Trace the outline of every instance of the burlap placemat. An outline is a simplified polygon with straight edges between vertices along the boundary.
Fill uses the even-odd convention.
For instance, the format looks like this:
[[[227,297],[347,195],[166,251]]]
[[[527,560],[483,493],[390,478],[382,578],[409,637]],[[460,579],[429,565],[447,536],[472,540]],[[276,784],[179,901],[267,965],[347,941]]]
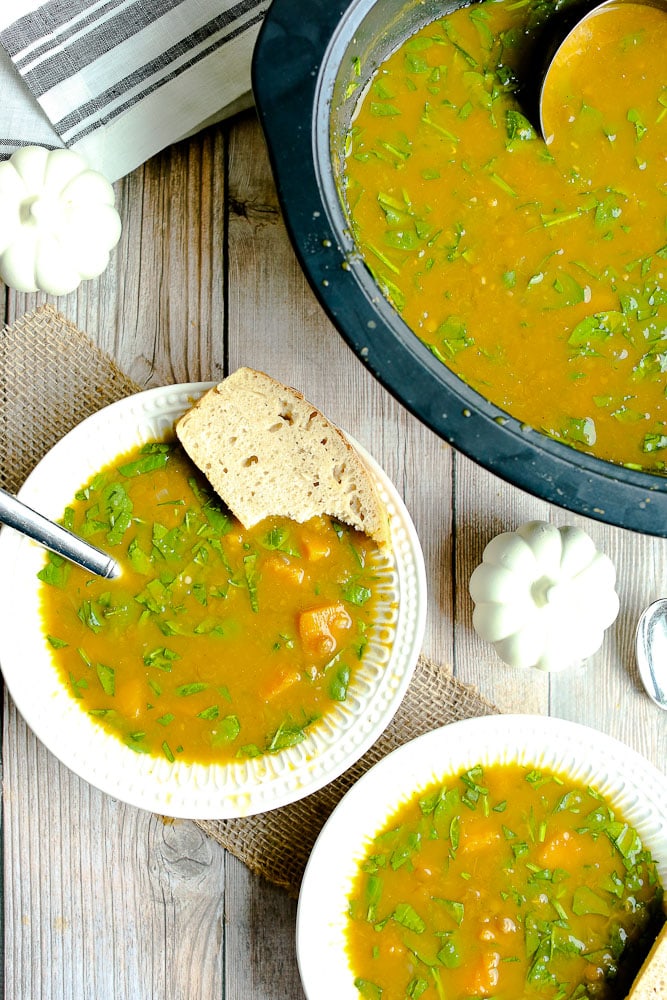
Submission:
[[[139,386],[126,376],[81,332],[50,306],[44,306],[4,329],[0,341],[0,486],[11,492],[16,492],[35,465],[65,433],[99,409],[139,390]]]
[[[140,388],[91,342],[90,338],[50,307],[44,306],[4,329],[0,338],[0,486],[15,493],[37,462],[66,433],[87,416]],[[461,719],[497,713],[497,709],[471,688],[453,679],[445,669],[422,656],[401,706],[388,728],[356,765],[326,787],[289,806],[253,817],[228,820],[197,821],[200,828],[260,875],[296,896],[309,853],[323,824],[341,797],[365,771],[396,747],[425,732]]]

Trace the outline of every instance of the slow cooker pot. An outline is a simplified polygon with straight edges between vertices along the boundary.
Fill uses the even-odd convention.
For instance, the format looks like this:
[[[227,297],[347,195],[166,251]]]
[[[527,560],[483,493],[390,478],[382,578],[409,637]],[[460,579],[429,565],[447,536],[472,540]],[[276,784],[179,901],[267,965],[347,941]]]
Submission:
[[[411,33],[460,4],[430,0],[315,0],[300,5],[291,0],[274,0],[264,19],[253,56],[253,88],[285,222],[301,265],[316,294],[336,328],[370,371],[402,404],[444,440],[497,476],[540,498],[587,517],[643,533],[667,537],[667,477],[631,469],[587,455],[527,427],[483,398],[440,362],[414,334],[383,295],[355,248],[339,193],[345,138],[359,95],[379,64]]]

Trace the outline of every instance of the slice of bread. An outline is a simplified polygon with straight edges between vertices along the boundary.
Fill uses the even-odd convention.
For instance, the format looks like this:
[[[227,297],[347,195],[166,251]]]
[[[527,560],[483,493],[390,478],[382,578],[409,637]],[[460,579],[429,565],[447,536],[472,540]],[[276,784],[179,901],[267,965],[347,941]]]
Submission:
[[[638,974],[625,1000],[665,1000],[667,996],[667,922],[665,922]]]
[[[247,529],[270,515],[288,517],[298,522],[326,514],[358,529],[382,545],[389,542],[388,515],[379,495],[372,475],[359,454],[335,426],[297,391],[280,383],[264,373],[245,367],[239,369],[205,394],[176,424],[176,433],[185,450],[235,516]]]

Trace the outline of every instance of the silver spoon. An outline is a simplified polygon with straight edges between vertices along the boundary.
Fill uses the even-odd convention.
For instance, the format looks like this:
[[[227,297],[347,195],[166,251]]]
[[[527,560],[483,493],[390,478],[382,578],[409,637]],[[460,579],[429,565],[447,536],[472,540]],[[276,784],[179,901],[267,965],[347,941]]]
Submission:
[[[636,654],[640,677],[649,696],[660,709],[667,710],[667,599],[662,598],[647,607],[639,619],[636,636]]]
[[[0,488],[0,523],[5,524],[38,542],[48,549],[75,563],[88,571],[105,578],[113,578],[119,576],[121,571],[118,564],[111,556],[59,525],[53,522],[24,504],[11,494]]]

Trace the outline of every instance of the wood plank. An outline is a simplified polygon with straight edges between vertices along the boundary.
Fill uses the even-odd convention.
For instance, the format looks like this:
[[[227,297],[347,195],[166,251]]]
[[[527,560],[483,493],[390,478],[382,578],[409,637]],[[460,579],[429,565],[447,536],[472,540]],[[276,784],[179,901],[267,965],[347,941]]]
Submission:
[[[5,994],[18,1000],[147,997],[181,998],[221,996],[223,962],[224,852],[190,822],[166,823],[151,813],[125,806],[74,776],[50,754],[27,727],[9,699],[5,701],[4,742],[5,822],[4,828],[5,894]]]
[[[230,137],[228,249],[229,372],[244,364],[257,368],[288,384],[295,386],[342,426],[358,403],[354,391],[338,394],[342,385],[332,373],[341,370],[342,341],[330,328],[316,304],[299,269],[284,228],[269,171],[264,143],[252,113],[241,118]],[[235,917],[227,922],[227,959],[226,998],[269,1000],[275,996],[276,983],[286,1000],[303,997],[294,956],[294,903],[285,895],[253,877],[231,858],[227,866],[226,897]]]
[[[560,675],[552,687],[551,714],[575,720],[602,730],[634,748],[664,772],[667,759],[667,713],[660,711],[646,695],[638,676],[634,642],[636,626],[642,610],[658,597],[667,594],[667,541],[614,528],[584,519],[574,519],[561,512],[561,523],[578,523],[611,558],[617,569],[617,589],[621,608],[617,621],[607,633],[601,650],[583,668]]]
[[[397,487],[415,523],[422,545],[430,584],[428,624],[424,650],[448,668],[452,661],[452,525],[451,449],[413,417],[384,390],[345,344],[319,305],[298,264],[283,223],[263,141],[252,112],[239,119],[230,139],[229,202],[229,371],[241,365],[254,366],[297,388],[341,427],[353,435],[374,456]]]
[[[285,231],[262,139],[251,113],[238,122],[230,138],[229,201],[229,371],[246,363],[296,387],[372,453],[396,485],[414,520],[423,545],[429,580],[435,581],[429,597],[429,630],[424,649],[448,666],[452,661],[451,451],[384,392],[359,361],[352,354],[320,308],[299,267]],[[228,931],[227,961],[230,974],[226,984],[228,998],[273,998],[278,981],[285,1000],[303,996],[293,955],[294,903],[254,878],[230,859],[227,868],[226,898],[238,907],[243,899],[250,914],[265,914],[256,921],[237,909],[238,921]],[[236,949],[237,934],[250,924],[252,965],[248,966],[247,946]],[[426,483],[421,470],[425,467],[432,471]]]
[[[5,995],[21,1000],[41,998],[171,998],[221,996],[223,989],[225,852],[190,822],[166,824],[156,816],[114,801],[73,776],[36,740],[6,697],[4,727],[5,839]],[[142,385],[216,377],[222,372],[224,359],[224,202],[226,130],[221,126],[166,152],[115,185],[123,226],[121,243],[105,273],[69,296],[53,299],[41,294],[7,293],[8,322],[48,300],[89,335]]]
[[[227,859],[225,893],[229,908],[226,914],[225,933],[225,971],[224,996],[225,1000],[293,1000],[304,1000],[296,963],[295,934],[296,904],[280,889],[253,876],[243,864],[233,857]]]
[[[225,314],[224,293],[224,242],[226,129],[221,125],[165,151],[115,185],[117,207],[122,219],[122,236],[106,271],[97,279],[83,283],[75,293],[61,297],[9,292],[8,322],[48,301],[85,332],[141,385],[147,386],[217,377],[223,371]]]
[[[667,540],[637,534],[573,514],[531,496],[485,472],[458,454],[456,458],[457,506],[457,554],[456,577],[458,581],[456,674],[459,678],[474,684],[503,711],[535,712],[554,715],[600,729],[637,750],[663,771],[667,760],[667,717],[649,701],[639,681],[634,650],[634,633],[640,613],[648,604],[667,593]],[[587,532],[600,550],[606,553],[615,565],[621,610],[615,623],[607,632],[601,649],[582,666],[549,676],[535,670],[523,671],[503,664],[492,649],[478,638],[472,627],[473,605],[466,586],[488,540],[502,531],[511,531],[532,518],[550,521],[559,526],[572,524]]]
[[[481,560],[485,544],[498,533],[513,529],[525,521],[549,517],[547,506],[489,474],[458,453],[456,459],[456,558],[455,577],[458,582],[456,616],[456,676],[466,683],[472,684],[503,711],[548,713],[549,682],[547,676],[537,671],[519,671],[504,664],[492,649],[477,636],[472,625],[473,604],[467,587],[472,573]]]

